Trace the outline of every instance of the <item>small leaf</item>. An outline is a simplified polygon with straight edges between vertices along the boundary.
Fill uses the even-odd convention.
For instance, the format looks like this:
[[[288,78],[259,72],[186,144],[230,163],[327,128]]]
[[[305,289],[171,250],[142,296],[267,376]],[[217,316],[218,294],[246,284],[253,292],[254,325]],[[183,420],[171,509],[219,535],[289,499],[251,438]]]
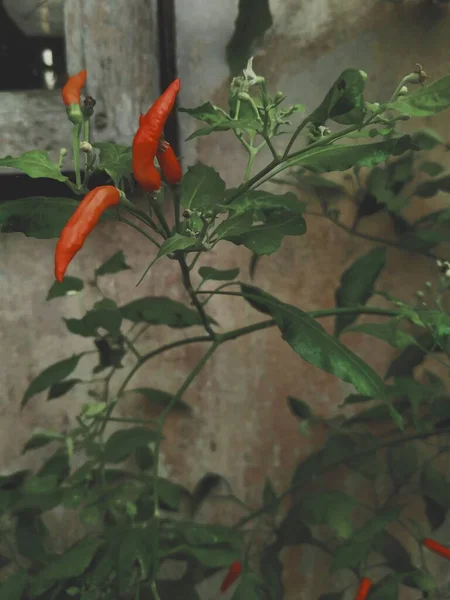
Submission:
[[[224,480],[221,476],[214,473],[206,473],[199,481],[196,485],[192,494],[190,503],[189,513],[192,519],[198,512],[201,506],[204,502],[221,483]]]
[[[204,249],[203,247],[197,238],[193,237],[184,236],[177,233],[166,240],[161,246],[158,252],[157,256],[155,260],[164,256],[171,254],[176,251],[191,251]]]
[[[278,530],[279,536],[284,546],[293,546],[310,543],[312,539],[312,535],[310,529],[304,522],[302,512],[299,504],[295,503],[289,511],[287,515],[281,523]]]
[[[51,287],[49,291],[46,299],[47,301],[57,297],[71,296],[76,294],[84,289],[84,284],[82,280],[78,278],[69,276],[65,276],[62,283],[55,281]]]
[[[116,186],[119,186],[121,179],[128,176],[133,172],[132,165],[132,148],[128,146],[106,142],[92,144],[93,146],[99,150],[99,160],[98,169],[106,172],[111,178]]]
[[[439,163],[432,161],[423,161],[419,166],[420,171],[421,171],[432,177],[434,177],[440,174],[444,171],[444,166]]]
[[[428,333],[418,338],[418,345],[413,344],[405,348],[403,351],[390,365],[385,376],[385,380],[391,377],[412,375],[415,368],[422,363],[428,353],[436,345],[431,335]]]
[[[48,430],[42,429],[37,429],[33,432],[31,437],[25,445],[22,451],[23,454],[30,450],[39,448],[48,445],[48,444],[57,440],[59,441],[64,440],[64,436],[60,433]]]
[[[9,156],[0,159],[0,167],[8,167],[20,170],[32,178],[48,178],[63,182],[67,181],[69,178],[61,173],[57,163],[52,162],[47,153],[40,150],[34,150],[23,153],[20,157],[16,158]]]
[[[95,275],[98,277],[107,274],[114,274],[131,268],[126,262],[123,250],[119,250],[103,264],[95,270]]]
[[[335,121],[342,124],[347,124],[362,123],[365,114],[365,110],[363,94],[367,77],[363,72],[356,69],[346,69],[340,75],[329,91],[319,107],[313,111],[309,118],[310,121],[318,125],[322,125],[330,118]]]
[[[222,203],[225,192],[225,183],[220,177],[216,170],[199,162],[188,169],[181,183],[181,204],[185,209],[192,210],[200,210],[209,209],[217,205]]]
[[[120,430],[113,433],[106,442],[105,447],[105,458],[106,462],[117,463],[122,462],[139,447],[146,446],[150,443],[155,442],[158,436],[156,432],[150,429],[143,427],[131,427],[133,428]]]
[[[312,481],[315,475],[319,474],[324,463],[324,452],[322,449],[311,454],[303,460],[300,463],[295,470],[292,480],[292,484],[297,488],[301,488]]]
[[[183,328],[202,324],[201,318],[196,311],[189,308],[183,304],[166,297],[151,296],[137,299],[120,308],[123,318],[131,321],[135,323],[146,323],[154,325],[166,325],[173,328]],[[211,318],[209,322],[214,322]]]
[[[21,405],[22,409],[26,405],[31,397],[49,388],[56,383],[60,382],[71,374],[76,368],[80,359],[84,354],[84,352],[58,362],[52,365],[43,371],[31,382],[24,395]]]
[[[373,293],[375,283],[386,263],[386,249],[384,248],[376,248],[359,258],[342,274],[340,281],[340,285],[336,292],[336,307],[355,307],[364,305]],[[336,316],[335,329],[335,335],[339,335],[343,329],[347,327],[354,322],[357,317],[357,313],[353,314],[341,314]]]
[[[185,112],[194,118],[207,123],[209,127],[204,127],[196,130],[185,140],[188,141],[199,137],[206,136],[219,131],[227,131],[237,129],[245,129],[252,124],[252,120],[245,118],[233,119],[222,111],[214,106],[209,101],[200,106],[192,109],[184,108],[179,108],[179,112]]]
[[[421,197],[431,197],[438,193],[439,191],[450,192],[450,175],[445,175],[441,177],[436,179],[426,181],[419,183],[415,190],[415,194]]]
[[[445,143],[444,138],[437,132],[433,130],[428,128],[424,128],[416,131],[411,134],[412,140],[415,146],[419,146],[421,150],[430,150],[437,146]]]
[[[313,413],[311,409],[308,404],[303,401],[289,395],[287,399],[289,407],[293,415],[294,415],[300,419],[309,419],[313,417]]]
[[[64,395],[74,388],[74,386],[82,381],[79,379],[69,379],[54,384],[51,386],[46,400],[50,400],[58,398]]]
[[[211,280],[218,281],[231,281],[236,278],[239,274],[239,268],[237,268],[226,270],[221,270],[210,267],[205,266],[200,268],[198,272],[201,278],[205,281]]]
[[[414,337],[410,334],[400,329],[398,321],[394,319],[386,323],[381,324],[377,323],[366,323],[346,328],[344,333],[357,332],[361,332],[387,342],[392,346],[396,348],[403,349],[415,343]]]

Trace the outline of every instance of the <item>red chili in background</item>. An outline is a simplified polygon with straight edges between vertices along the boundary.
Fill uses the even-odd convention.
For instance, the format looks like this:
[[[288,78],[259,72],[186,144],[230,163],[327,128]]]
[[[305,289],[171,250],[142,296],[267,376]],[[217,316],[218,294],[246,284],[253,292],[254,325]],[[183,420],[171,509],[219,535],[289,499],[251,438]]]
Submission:
[[[146,191],[155,191],[159,189],[161,185],[161,178],[159,173],[154,164],[154,160],[159,149],[160,139],[163,133],[164,126],[169,115],[172,110],[175,103],[176,97],[180,89],[180,80],[176,79],[168,87],[165,91],[155,102],[150,108],[145,115],[141,115],[139,121],[139,128],[133,140],[133,172],[136,179],[142,188]]]
[[[182,178],[182,169],[173,149],[168,142],[162,141],[160,144],[159,149],[156,156],[164,178],[169,184],[178,184]]]
[[[223,593],[227,591],[230,586],[235,582],[240,575],[242,570],[242,566],[240,561],[236,560],[231,565],[220,587],[220,591]]]
[[[371,587],[372,587],[373,583],[371,579],[367,578],[363,578],[360,583],[355,600],[366,600],[367,597]]]
[[[83,199],[63,229],[58,240],[55,253],[55,278],[61,283],[68,266],[73,258],[83,245],[88,235],[95,227],[104,211],[110,206],[117,205],[120,201],[120,194],[118,189],[113,186],[99,186],[90,191]]]
[[[80,97],[81,91],[85,84],[87,76],[87,70],[82,70],[77,74],[70,77],[67,82],[62,89],[61,93],[63,101],[66,106],[70,106],[72,104],[80,104]]]
[[[434,540],[426,537],[423,541],[423,545],[433,552],[449,560],[450,560],[450,549],[442,545]]]

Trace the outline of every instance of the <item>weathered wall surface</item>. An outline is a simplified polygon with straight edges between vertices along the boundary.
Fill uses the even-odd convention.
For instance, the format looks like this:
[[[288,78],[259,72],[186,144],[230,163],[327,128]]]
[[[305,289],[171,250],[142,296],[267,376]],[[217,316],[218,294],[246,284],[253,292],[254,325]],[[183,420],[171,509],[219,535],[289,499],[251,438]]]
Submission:
[[[288,485],[295,463],[323,439],[301,437],[285,403],[288,394],[305,399],[321,414],[332,416],[351,387],[301,361],[281,339],[277,330],[267,330],[222,346],[184,397],[194,408],[193,417],[171,416],[163,456],[168,474],[191,488],[206,471],[220,472],[230,481],[236,494],[250,505],[258,506],[265,477],[269,476],[279,492]],[[304,103],[311,110],[321,101],[330,84],[345,67],[356,67],[369,72],[368,99],[385,101],[402,77],[420,62],[433,79],[449,72],[448,46],[449,10],[424,3],[401,7],[369,0],[280,0],[271,2],[275,24],[254,64],[256,72],[267,76],[270,88],[283,90],[290,101]],[[39,454],[20,458],[20,449],[34,426],[60,428],[72,420],[84,398],[79,391],[64,399],[47,404],[44,399],[34,400],[19,414],[20,397],[31,378],[53,361],[90,346],[88,341],[67,334],[61,316],[80,316],[96,297],[91,290],[76,298],[44,302],[51,281],[54,241],[29,240],[20,235],[0,236],[0,370],[4,393],[1,403],[0,465],[6,471],[25,463],[39,464]],[[373,246],[370,242],[349,236],[326,221],[311,216],[306,236],[286,239],[279,253],[262,260],[255,279],[256,285],[305,310],[332,307],[339,275],[355,258]],[[179,71],[182,81],[181,106],[193,107],[210,99],[218,105],[226,106],[228,75],[224,57],[225,46],[232,33],[237,1],[177,0]],[[174,263],[160,260],[137,290],[134,284],[153,255],[153,248],[137,241],[133,231],[121,226],[100,226],[70,267],[70,275],[86,276],[118,248],[123,248],[133,269],[101,284],[118,303],[153,294],[186,300]],[[204,137],[184,145],[185,165],[200,160],[216,168],[229,187],[240,182],[245,158],[232,134]],[[331,581],[324,577],[328,565],[318,550],[286,555],[287,600],[311,600],[330,589]],[[192,345],[169,353],[135,376],[133,388],[146,385],[174,392],[205,351],[202,346]],[[409,299],[425,280],[434,278],[434,265],[427,259],[392,249],[388,250],[388,267],[381,278],[380,287]],[[210,302],[210,311],[224,329],[246,325],[261,318],[250,307],[233,298],[223,297]],[[343,341],[382,372],[391,358],[384,345],[360,336],[348,334]],[[243,279],[247,277],[249,252],[223,243],[200,263],[223,267],[240,266]],[[450,138],[450,116],[447,112],[433,118],[414,121],[414,128],[424,125],[438,128],[445,137]],[[382,216],[361,224],[361,231],[387,237],[392,235],[391,226]],[[179,333],[154,327],[148,340],[149,348],[175,338]],[[183,139],[196,128],[196,123],[183,114],[181,118]],[[113,117],[121,143],[132,140],[130,132]],[[85,66],[95,72],[96,53],[91,39]],[[102,63],[113,86],[120,85],[114,65]],[[121,410],[139,410],[136,401],[130,398]],[[80,370],[87,378],[90,364],[83,363]],[[75,528],[75,524],[61,533],[68,538]],[[359,482],[352,481],[349,490],[358,488]],[[139,109],[131,106],[127,114]]]

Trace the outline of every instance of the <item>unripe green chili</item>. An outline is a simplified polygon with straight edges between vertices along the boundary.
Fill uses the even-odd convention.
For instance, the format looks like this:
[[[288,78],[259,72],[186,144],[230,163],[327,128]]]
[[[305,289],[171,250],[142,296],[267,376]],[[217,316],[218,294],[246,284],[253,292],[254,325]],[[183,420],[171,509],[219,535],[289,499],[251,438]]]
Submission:
[[[99,186],[90,191],[83,199],[61,232],[60,237],[57,243],[55,255],[55,278],[61,283],[68,266],[75,255],[82,247],[88,235],[95,227],[104,211],[110,206],[117,205],[120,201],[120,193],[118,189],[113,186]]]
[[[139,128],[133,140],[133,172],[136,179],[142,188],[146,191],[155,191],[159,189],[161,185],[161,178],[159,173],[154,164],[154,160],[159,149],[159,144],[167,118],[172,110],[178,93],[180,88],[180,80],[176,79],[169,86],[162,95],[158,98],[145,115],[140,115]]]

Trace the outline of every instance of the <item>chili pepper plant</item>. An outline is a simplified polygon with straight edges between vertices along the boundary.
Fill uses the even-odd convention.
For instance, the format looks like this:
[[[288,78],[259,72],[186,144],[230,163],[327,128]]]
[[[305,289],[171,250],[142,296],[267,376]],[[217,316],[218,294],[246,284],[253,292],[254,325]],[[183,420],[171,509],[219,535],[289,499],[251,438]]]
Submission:
[[[30,237],[55,238],[55,279],[46,299],[82,293],[87,283],[93,285],[101,297],[82,317],[64,320],[68,331],[93,343],[90,350],[66,356],[37,375],[23,392],[22,409],[44,392],[51,401],[86,389],[86,400],[73,423],[62,431],[36,429],[23,449],[26,453],[52,445],[55,450],[36,472],[22,470],[0,476],[0,600],[200,599],[198,584],[220,572],[216,591],[207,598],[231,597],[235,600],[306,598],[302,591],[284,589],[283,552],[288,547],[305,545],[330,557],[329,570],[349,575],[347,584],[332,582],[322,600],[396,598],[408,587],[419,597],[445,598],[446,584],[433,575],[428,558],[449,559],[450,551],[439,531],[450,507],[450,485],[438,461],[449,454],[445,436],[450,432],[450,402],[448,388],[450,317],[446,308],[450,269],[440,245],[449,239],[450,208],[444,208],[410,223],[405,209],[419,198],[450,189],[444,166],[425,158],[427,151],[446,142],[430,129],[402,134],[401,121],[433,115],[450,107],[450,75],[430,83],[421,66],[406,76],[384,102],[370,102],[364,97],[367,74],[351,67],[340,74],[319,106],[307,114],[301,104],[287,105],[284,93],[271,93],[264,78],[254,73],[251,59],[242,74],[231,81],[227,109],[209,103],[181,110],[204,124],[189,139],[216,133],[235,136],[249,157],[239,186],[229,190],[217,170],[200,162],[183,169],[163,133],[182,81],[176,80],[138,121],[132,147],[92,141],[89,124],[96,105],[92,97],[80,98],[88,78],[85,70],[69,79],[62,94],[73,129],[74,181],[62,172],[67,150],[62,149],[57,163],[40,149],[0,160],[0,165],[20,169],[31,177],[47,177],[64,183],[78,198],[28,198],[0,205],[0,232],[21,232]],[[338,420],[317,416],[313,403],[292,396],[287,399],[294,418],[299,420],[299,438],[325,426],[328,434],[324,445],[299,463],[286,490],[277,490],[268,478],[259,507],[248,507],[230,492],[229,498],[245,507],[245,514],[232,526],[197,521],[198,509],[212,498],[223,477],[207,472],[192,491],[162,475],[161,462],[166,421],[173,411],[188,411],[184,396],[223,344],[274,327],[299,358],[355,387],[352,395],[336,401],[343,413]],[[318,217],[374,243],[374,248],[354,261],[341,276],[334,305],[307,312],[251,284],[260,259],[277,251],[285,236],[307,236],[307,220]],[[153,253],[150,265],[139,265],[142,281],[157,260],[176,262],[189,305],[169,298],[141,296],[122,306],[102,292],[102,281],[130,268],[120,248],[85,281],[69,273],[96,223],[112,221],[131,227]],[[413,299],[395,296],[375,287],[385,266],[387,246],[429,257],[433,275]],[[150,374],[148,387],[133,389],[133,377],[152,360],[173,348],[196,344],[204,350],[201,359],[174,394],[153,388]],[[382,340],[399,352],[385,374],[378,373],[340,340],[354,331]],[[208,304],[220,295],[229,295],[255,309],[255,323],[225,331],[208,313]],[[56,509],[76,512],[85,532],[77,542],[60,552],[46,525],[46,516]],[[202,258],[225,241],[251,254],[249,276],[230,264],[226,270],[202,265]],[[117,416],[117,408],[130,389],[161,408],[155,419]],[[157,325],[179,330],[197,326],[204,330],[147,351],[142,346],[143,332]],[[373,486],[372,503],[331,486],[328,474],[343,470]],[[345,190],[325,174],[344,171],[354,182],[355,220],[345,223],[338,210]],[[360,230],[360,222],[379,211],[395,224],[397,239],[369,236]],[[78,365],[95,357],[91,382],[74,376]],[[177,580],[163,577],[169,559],[183,567]],[[423,516],[409,519],[404,510],[420,500]],[[109,175],[108,185],[95,186],[91,183],[98,171]],[[325,318],[335,318],[334,335],[328,334],[320,322]],[[254,159],[260,153],[268,158],[264,167],[255,173]],[[145,192],[149,209],[141,208],[135,197]],[[429,178],[415,187],[410,183],[418,173]],[[358,322],[360,315],[373,315],[378,321]],[[275,183],[290,187],[277,194]],[[303,194],[305,184],[317,194]],[[129,356],[134,362],[130,368],[123,366]],[[374,295],[383,301],[369,304]]]

